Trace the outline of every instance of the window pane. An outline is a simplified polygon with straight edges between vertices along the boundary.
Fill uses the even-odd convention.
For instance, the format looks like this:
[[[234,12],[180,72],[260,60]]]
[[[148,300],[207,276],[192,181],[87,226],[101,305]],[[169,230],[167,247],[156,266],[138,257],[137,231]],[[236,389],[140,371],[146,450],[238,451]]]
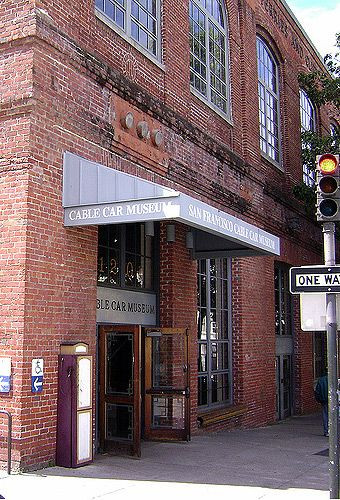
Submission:
[[[208,393],[207,382],[207,378],[206,376],[202,376],[198,378],[198,404],[199,406],[208,404]]]
[[[98,252],[97,273],[97,279],[98,283],[104,283],[108,282],[108,252],[107,248],[102,247],[98,247]]]
[[[210,309],[210,339],[217,339],[218,335],[219,325],[217,321],[217,313],[216,309]]]
[[[109,0],[104,0],[104,9],[105,13],[108,17],[114,21],[115,19],[115,7],[113,3]]]
[[[144,286],[144,259],[142,256],[138,255],[137,254],[135,262],[136,268],[136,284],[135,282],[136,287],[141,288],[145,287]]]
[[[120,265],[119,252],[115,250],[110,249],[109,252],[109,284],[112,285],[119,285],[120,280],[119,279],[119,273]]]
[[[217,291],[217,287],[216,278],[212,277],[210,279],[210,302],[211,308],[216,308],[217,300],[216,295]]]
[[[228,327],[229,329],[228,320],[228,312],[224,310],[222,310],[221,313],[221,329],[219,330],[219,334],[218,338],[220,339],[224,339],[228,338]]]
[[[131,395],[133,392],[133,367],[132,363],[133,353],[133,335],[122,333],[111,333],[107,335],[107,352],[106,357],[107,361],[106,372],[106,392],[109,394],[123,394]]]
[[[116,17],[115,22],[116,20],[117,25],[123,29],[124,27],[125,16],[123,11],[121,9],[117,8],[116,9]]]
[[[206,280],[206,276],[201,274],[199,283],[200,289],[200,304],[203,308],[204,307],[207,305],[207,299]]]
[[[207,345],[205,344],[199,344],[198,348],[199,348],[198,367],[198,371],[201,372],[206,372],[207,370]]]
[[[97,279],[98,283],[116,286],[120,284],[120,250],[119,250],[121,242],[119,226],[99,226],[98,231],[98,251],[97,274]]]
[[[218,370],[223,370],[228,368],[228,342],[212,342],[211,345],[211,369],[215,371]]]
[[[211,375],[211,399],[212,403],[219,403],[224,401],[228,399],[229,389],[228,373],[222,374]]]
[[[275,331],[277,335],[292,335],[292,299],[289,291],[288,268],[280,267],[276,267],[275,270],[274,280],[275,294]]]
[[[136,250],[137,241],[138,237],[137,230],[138,232],[141,230],[137,229],[137,228],[135,224],[130,224],[126,225],[126,238],[125,243],[126,247],[126,251],[131,253],[132,252],[134,253]]]
[[[162,396],[164,397],[156,396],[158,397],[152,396],[152,425],[154,428],[179,429],[185,429],[185,402],[184,397]]]
[[[133,405],[117,404],[106,403],[106,439],[111,440],[125,440],[132,441],[133,437]]]
[[[198,339],[203,340],[207,339],[207,312],[205,308],[201,308],[198,312]]]
[[[103,246],[101,245],[107,246],[109,245],[109,241],[108,230],[109,226],[105,225],[98,227],[98,245]]]
[[[115,225],[110,225],[112,226],[102,226],[103,228],[107,228],[107,231],[109,236],[108,241],[108,245],[112,248],[118,249],[120,245],[120,230],[119,226]]]
[[[126,254],[125,275],[125,285],[128,286],[132,287],[136,286],[136,258],[135,254],[132,254],[127,252]]]

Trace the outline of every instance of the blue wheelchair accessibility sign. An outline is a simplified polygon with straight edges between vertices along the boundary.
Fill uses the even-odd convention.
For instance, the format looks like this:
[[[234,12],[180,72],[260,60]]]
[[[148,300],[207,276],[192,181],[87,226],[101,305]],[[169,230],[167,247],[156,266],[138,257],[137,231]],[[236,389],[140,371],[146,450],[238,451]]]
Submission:
[[[43,376],[32,376],[32,381],[31,390],[33,393],[37,392],[41,392],[43,388]]]
[[[0,393],[6,393],[10,392],[10,376],[0,375]]]
[[[31,387],[31,392],[34,393],[42,392],[43,388],[43,359],[41,358],[37,358],[32,360],[32,366]]]

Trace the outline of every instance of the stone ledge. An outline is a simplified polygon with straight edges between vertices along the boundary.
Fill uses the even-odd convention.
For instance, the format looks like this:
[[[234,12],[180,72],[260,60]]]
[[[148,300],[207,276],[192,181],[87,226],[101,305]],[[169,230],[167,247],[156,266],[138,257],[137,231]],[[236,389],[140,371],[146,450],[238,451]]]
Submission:
[[[247,412],[247,407],[243,405],[235,405],[233,406],[221,408],[217,410],[204,412],[198,414],[198,424],[199,428],[203,428],[213,424],[222,422],[230,419],[236,417],[243,415]]]

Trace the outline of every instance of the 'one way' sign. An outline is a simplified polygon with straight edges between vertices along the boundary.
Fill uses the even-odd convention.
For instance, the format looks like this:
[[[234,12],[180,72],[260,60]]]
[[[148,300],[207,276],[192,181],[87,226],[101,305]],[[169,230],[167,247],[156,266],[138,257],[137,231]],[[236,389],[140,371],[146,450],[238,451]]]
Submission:
[[[290,269],[290,292],[294,294],[309,293],[340,293],[340,266],[313,266],[309,267],[294,267]]]

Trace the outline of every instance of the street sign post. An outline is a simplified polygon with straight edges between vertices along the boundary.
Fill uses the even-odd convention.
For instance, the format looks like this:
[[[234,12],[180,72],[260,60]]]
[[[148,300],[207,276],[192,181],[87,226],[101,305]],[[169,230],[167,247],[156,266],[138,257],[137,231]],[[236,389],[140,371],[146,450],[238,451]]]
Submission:
[[[338,353],[337,320],[336,294],[340,294],[340,267],[335,264],[335,222],[323,222],[324,255],[325,266],[298,267],[290,269],[290,290],[291,294],[326,293],[326,313],[325,322],[327,337],[328,384],[329,429],[329,460],[330,482],[330,499],[339,499],[339,465],[340,459],[339,442],[338,409],[339,405],[338,394]]]

